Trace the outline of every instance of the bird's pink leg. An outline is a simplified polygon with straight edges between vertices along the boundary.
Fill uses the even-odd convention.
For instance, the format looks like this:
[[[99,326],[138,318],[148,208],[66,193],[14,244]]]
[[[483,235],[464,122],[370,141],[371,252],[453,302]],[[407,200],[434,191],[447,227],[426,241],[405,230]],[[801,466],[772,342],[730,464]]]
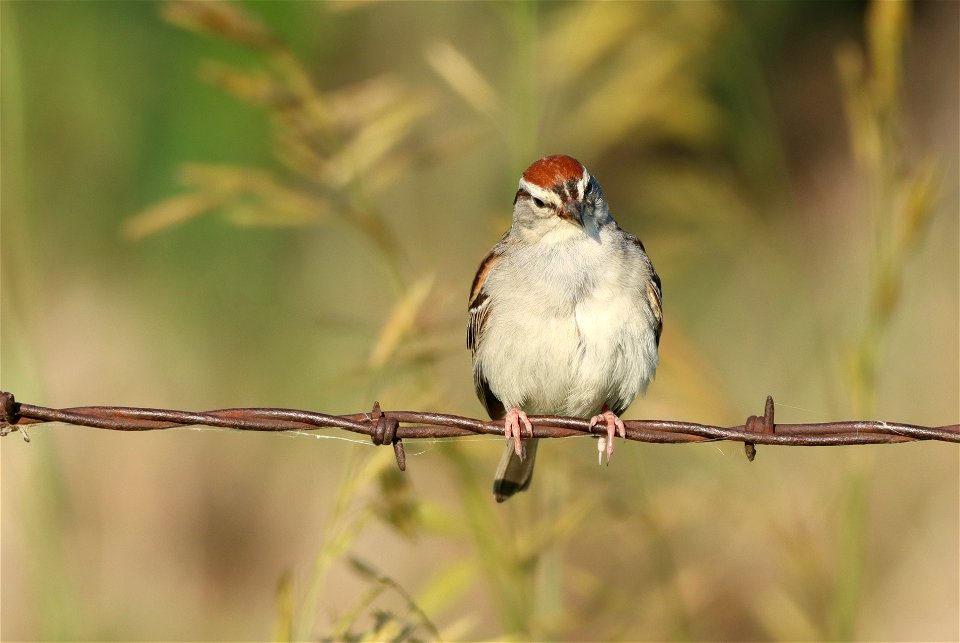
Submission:
[[[609,409],[609,407],[605,404],[600,414],[591,418],[590,423],[591,428],[598,425],[602,422],[606,423],[607,430],[607,434],[605,438],[601,438],[605,443],[606,460],[608,465],[614,450],[614,440],[615,434],[626,439],[626,430],[623,421]]]
[[[526,413],[518,408],[515,407],[510,409],[505,418],[504,431],[506,439],[513,439],[516,454],[523,460],[525,456],[525,449],[522,440],[522,433],[521,424],[529,436],[533,437],[533,428]]]

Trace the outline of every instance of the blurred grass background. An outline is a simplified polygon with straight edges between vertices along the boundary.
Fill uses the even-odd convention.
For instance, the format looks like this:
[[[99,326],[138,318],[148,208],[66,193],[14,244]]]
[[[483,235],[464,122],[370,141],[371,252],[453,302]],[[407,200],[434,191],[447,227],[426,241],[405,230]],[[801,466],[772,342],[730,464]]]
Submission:
[[[958,4],[756,3],[465,4],[3,2],[0,6],[2,161],[0,385],[23,401],[46,405],[121,404],[194,409],[264,405],[351,413],[371,406],[430,409],[481,416],[463,343],[467,289],[478,262],[507,226],[517,175],[544,153],[570,152],[599,176],[620,224],[642,237],[664,281],[665,322],[659,378],[627,414],[738,425],[772,393],[782,422],[868,417],[934,425],[957,422],[960,388],[958,210]],[[496,507],[488,487],[502,445],[496,438],[410,444],[407,473],[395,473],[390,450],[339,440],[188,429],[136,435],[54,426],[2,441],[2,639],[7,640],[505,639],[624,640],[958,640],[958,461],[956,448],[940,444],[824,449],[761,448],[753,465],[735,444],[621,446],[610,468],[596,467],[594,446],[578,439],[547,443],[532,492]]]

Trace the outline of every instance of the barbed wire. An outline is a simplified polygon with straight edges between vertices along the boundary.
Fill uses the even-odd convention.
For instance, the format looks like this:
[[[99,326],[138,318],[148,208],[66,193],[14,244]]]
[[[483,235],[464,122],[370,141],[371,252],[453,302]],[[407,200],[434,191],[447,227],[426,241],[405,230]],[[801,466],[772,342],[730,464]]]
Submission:
[[[57,409],[16,402],[13,394],[0,391],[0,437],[18,430],[28,442],[27,426],[53,422],[119,431],[148,431],[198,425],[249,431],[283,432],[337,428],[369,436],[375,445],[393,445],[400,470],[406,470],[402,439],[447,438],[474,435],[503,435],[502,421],[484,421],[473,418],[442,413],[411,411],[382,411],[377,402],[369,413],[333,415],[303,410],[279,408],[232,408],[201,412],[116,406],[92,406]],[[768,395],[763,416],[750,416],[742,426],[726,427],[669,420],[624,420],[627,440],[654,443],[685,443],[723,440],[744,442],[747,457],[753,461],[757,444],[792,446],[831,446],[897,443],[926,440],[960,443],[960,424],[931,427],[892,422],[863,420],[798,424],[775,424],[773,398]],[[553,438],[606,434],[606,426],[591,427],[588,420],[570,417],[550,416],[530,416],[534,438]]]

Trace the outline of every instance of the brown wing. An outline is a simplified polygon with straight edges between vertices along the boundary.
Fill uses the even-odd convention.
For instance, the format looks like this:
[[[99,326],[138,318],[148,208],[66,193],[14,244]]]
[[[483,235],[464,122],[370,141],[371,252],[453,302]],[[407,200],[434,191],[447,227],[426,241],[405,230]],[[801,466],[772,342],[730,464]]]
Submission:
[[[499,241],[481,263],[472,284],[468,307],[469,317],[467,332],[467,347],[473,355],[483,338],[483,332],[486,320],[490,312],[493,303],[485,286],[487,278],[503,256],[506,234],[503,239]],[[492,419],[503,418],[505,411],[503,405],[492,391],[478,363],[474,360],[473,370],[475,389],[477,396],[484,405]]]
[[[662,292],[661,281],[658,275],[653,268],[652,263],[650,264],[651,274],[651,279],[647,286],[647,298],[656,322],[655,329],[656,342],[658,347],[662,331]]]
[[[652,313],[654,317],[655,325],[654,329],[657,345],[659,345],[662,329],[662,288],[661,281],[650,260],[640,239],[631,234],[626,233],[629,241],[639,248],[642,253],[643,260],[649,269],[651,278],[646,285],[646,297]]]
[[[483,259],[473,280],[468,305],[469,319],[467,333],[467,347],[471,352],[475,352],[477,346],[481,339],[483,326],[491,305],[489,294],[485,288],[487,278],[504,254],[506,234]]]

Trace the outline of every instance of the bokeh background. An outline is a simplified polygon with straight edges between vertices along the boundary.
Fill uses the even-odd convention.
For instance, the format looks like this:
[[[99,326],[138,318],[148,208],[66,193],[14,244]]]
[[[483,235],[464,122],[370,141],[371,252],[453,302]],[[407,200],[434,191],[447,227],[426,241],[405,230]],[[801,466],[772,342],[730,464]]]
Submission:
[[[4,2],[2,17],[2,387],[24,402],[53,406],[112,404],[192,409],[269,405],[357,413],[379,400],[385,408],[438,410],[481,417],[464,345],[466,292],[479,261],[508,225],[516,179],[525,166],[545,153],[572,153],[597,175],[622,226],[642,237],[663,281],[665,326],[658,379],[626,415],[735,425],[774,395],[779,421],[810,422],[865,417],[937,425],[958,420],[958,24],[958,3],[264,3]],[[596,467],[596,448],[588,438],[546,443],[531,492],[497,507],[489,487],[502,444],[496,437],[408,445],[408,471],[396,473],[391,452],[362,441],[189,429],[129,434],[53,425],[2,440],[2,639],[7,640],[518,639],[609,640],[958,640],[958,452],[940,443],[848,448],[763,448],[749,464],[740,444],[621,445],[610,467]]]

